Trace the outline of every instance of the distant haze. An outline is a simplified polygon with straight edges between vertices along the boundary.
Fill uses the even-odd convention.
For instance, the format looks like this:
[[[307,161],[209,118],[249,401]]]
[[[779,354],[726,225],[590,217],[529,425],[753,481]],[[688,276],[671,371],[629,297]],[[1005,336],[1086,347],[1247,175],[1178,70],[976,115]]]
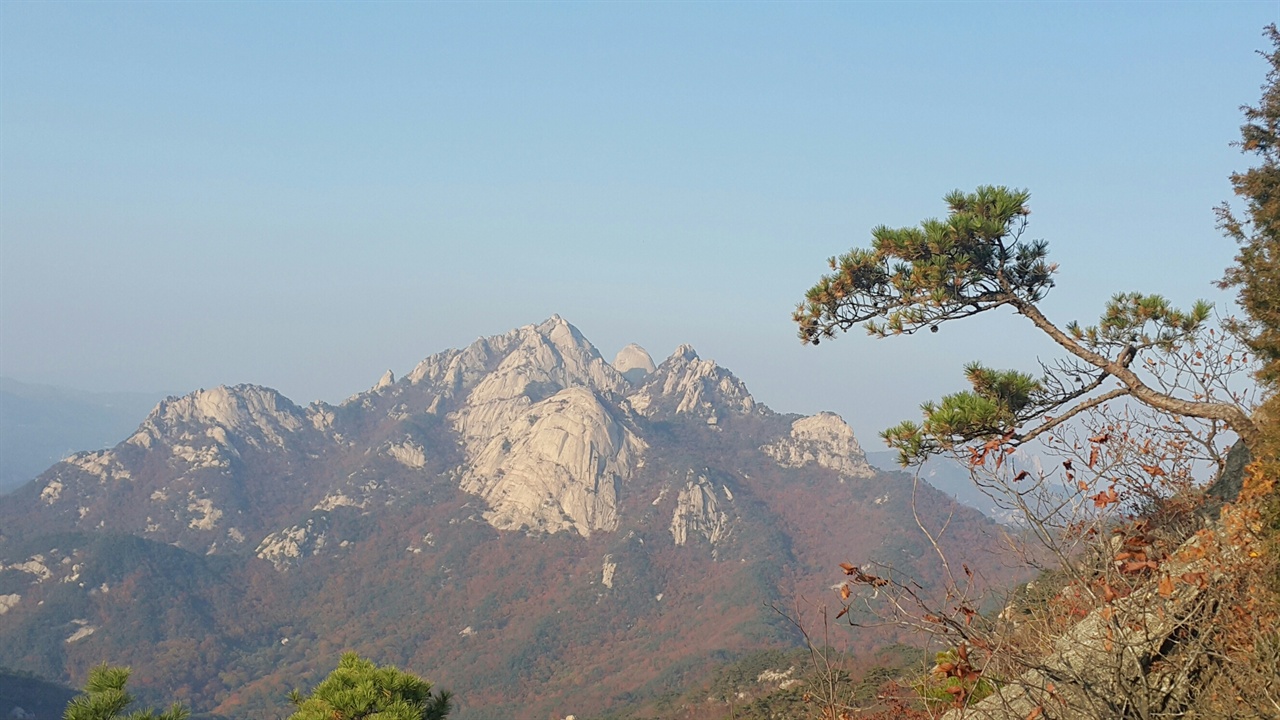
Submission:
[[[661,359],[684,341],[736,372],[757,398],[782,412],[837,411],[872,450],[876,430],[918,414],[918,403],[958,388],[968,359],[1025,367],[1055,349],[1009,315],[957,324],[928,337],[871,341],[857,333],[818,348],[800,347],[788,315],[834,254],[867,242],[873,225],[907,225],[943,213],[942,194],[991,182],[1031,189],[1032,236],[1046,238],[1062,273],[1044,308],[1053,319],[1091,319],[1116,290],[1164,292],[1180,305],[1205,296],[1229,311],[1231,301],[1211,287],[1235,252],[1215,228],[1211,207],[1230,196],[1227,176],[1247,162],[1234,148],[1242,104],[1256,102],[1264,75],[1262,26],[1277,19],[1275,2],[1145,4],[621,4],[5,3],[0,40],[0,374],[17,380],[102,391],[184,391],[246,381],[275,387],[298,402],[340,399],[371,386],[388,367],[400,375],[431,353],[559,313],[596,341],[607,358],[633,341]]]
[[[57,461],[77,451],[112,447],[133,432],[151,409],[164,396],[144,393],[92,393],[24,383],[0,377],[0,493],[4,493],[33,478]]]

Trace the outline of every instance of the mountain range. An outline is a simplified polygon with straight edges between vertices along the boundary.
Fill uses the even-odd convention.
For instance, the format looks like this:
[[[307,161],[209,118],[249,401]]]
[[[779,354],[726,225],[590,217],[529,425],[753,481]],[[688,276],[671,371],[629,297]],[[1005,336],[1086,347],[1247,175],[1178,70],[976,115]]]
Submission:
[[[270,388],[251,385],[212,388],[162,400],[127,438],[108,449],[75,453],[0,500],[0,641],[9,667],[76,684],[100,661],[132,665],[136,693],[155,702],[184,701],[200,713],[239,717],[277,717],[287,713],[286,693],[322,678],[346,648],[410,670],[458,693],[460,718],[558,718],[656,709],[705,679],[711,670],[756,649],[795,647],[794,609],[835,603],[840,562],[893,564],[929,587],[940,579],[937,563],[915,520],[945,531],[976,572],[992,585],[1011,579],[995,558],[999,526],[930,486],[871,468],[850,427],[835,413],[802,416],[776,413],[754,399],[742,381],[686,344],[658,364],[639,346],[627,346],[611,364],[568,321],[555,317],[430,356],[399,379],[390,373],[341,404],[298,405]],[[862,651],[899,638],[892,633],[848,630],[841,641]]]

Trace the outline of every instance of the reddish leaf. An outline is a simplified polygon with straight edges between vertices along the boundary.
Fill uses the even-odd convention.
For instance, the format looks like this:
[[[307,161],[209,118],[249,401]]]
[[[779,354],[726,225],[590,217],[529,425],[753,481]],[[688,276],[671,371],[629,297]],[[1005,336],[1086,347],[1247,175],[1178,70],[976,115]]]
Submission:
[[[1104,508],[1111,504],[1119,502],[1118,495],[1113,485],[1107,490],[1091,497],[1094,502],[1096,508]]]
[[[1206,573],[1202,572],[1193,573],[1189,572],[1181,574],[1181,579],[1188,584],[1193,584],[1200,588],[1206,587],[1208,583]]]
[[[1103,583],[1102,588],[1104,602],[1110,603],[1119,597],[1119,595],[1109,584]]]
[[[1143,561],[1133,561],[1125,563],[1120,567],[1120,571],[1124,574],[1135,574],[1147,569],[1154,569],[1158,568],[1158,564],[1154,561],[1147,560]]]

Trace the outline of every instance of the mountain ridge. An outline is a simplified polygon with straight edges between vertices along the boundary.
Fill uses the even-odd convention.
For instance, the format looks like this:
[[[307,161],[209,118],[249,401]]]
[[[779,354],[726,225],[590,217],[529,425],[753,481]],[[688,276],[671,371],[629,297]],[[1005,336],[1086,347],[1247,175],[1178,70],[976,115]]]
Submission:
[[[738,377],[684,345],[650,370],[641,362],[618,371],[568,322],[556,317],[429,356],[399,379],[390,373],[342,403],[298,405],[272,389],[253,385],[222,386],[162,401],[127,439],[107,450],[73,454],[0,503],[0,644],[15,648],[20,668],[72,681],[101,659],[137,666],[140,694],[188,700],[200,710],[234,714],[276,707],[282,677],[311,678],[339,649],[350,648],[414,669],[460,691],[463,718],[510,717],[512,693],[557,716],[635,704],[695,678],[713,658],[796,641],[786,622],[766,608],[830,593],[837,562],[907,559],[927,580],[929,554],[904,521],[914,508],[986,548],[993,524],[940,494],[873,471],[847,424],[835,414],[783,415],[755,401]],[[126,609],[140,605],[174,621],[143,629]],[[107,562],[102,547],[122,548],[129,562]]]

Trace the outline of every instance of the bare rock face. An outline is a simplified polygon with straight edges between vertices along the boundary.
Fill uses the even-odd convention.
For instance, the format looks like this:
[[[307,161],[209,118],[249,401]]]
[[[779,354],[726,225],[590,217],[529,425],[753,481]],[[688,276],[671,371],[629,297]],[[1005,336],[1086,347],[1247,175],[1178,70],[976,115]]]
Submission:
[[[271,562],[277,570],[284,570],[295,565],[304,557],[317,554],[326,546],[327,536],[327,523],[322,515],[319,522],[314,518],[300,524],[270,534],[263,539],[255,551],[255,555],[259,558]]]
[[[827,411],[813,416],[798,419],[792,425],[790,435],[770,444],[760,447],[763,452],[773,458],[781,467],[796,468],[815,465],[835,470],[844,478],[864,478],[874,476],[874,470],[869,466],[852,430],[839,415]]]
[[[463,490],[483,496],[491,507],[485,516],[498,529],[528,529],[549,532],[572,529],[585,536],[593,530],[611,530],[617,527],[617,486],[631,477],[645,444],[616,420],[600,398],[619,398],[627,382],[578,331],[557,315],[544,323],[476,343],[466,353],[451,360],[442,375],[433,365],[422,374],[474,379],[463,406],[449,416],[463,443],[468,462],[460,483]],[[490,369],[482,375],[467,368],[479,364]]]
[[[462,489],[483,496],[491,507],[484,517],[498,529],[530,529],[552,533],[571,529],[586,537],[594,530],[612,531],[618,527],[618,488],[635,472],[645,445],[631,430],[618,421],[593,393],[584,388],[568,388],[526,409],[476,448],[471,465],[462,479]]]
[[[616,356],[612,364],[631,384],[638,385],[643,382],[644,378],[655,371],[656,367],[651,356],[644,348],[636,344],[632,343],[621,349]]]
[[[450,363],[443,376],[446,386],[452,376],[461,381],[472,378],[463,407],[452,415],[455,429],[462,434],[470,452],[477,452],[532,405],[568,387],[581,387],[607,395],[621,394],[626,382],[574,328],[557,315],[538,326],[525,326],[505,335],[479,341]],[[482,373],[475,366],[482,355],[488,369]]]
[[[180,433],[183,425],[222,428],[224,439],[227,433],[233,434],[254,447],[283,446],[286,438],[310,423],[302,410],[277,392],[268,388],[250,385],[240,385],[233,387],[221,386],[208,390],[204,390],[179,398],[172,398],[161,402],[127,442],[142,447],[150,447],[150,442]]]
[[[729,536],[731,530],[728,514],[722,510],[716,495],[715,487],[705,475],[699,475],[695,478],[691,470],[685,487],[679,491],[675,508],[669,528],[676,546],[683,546],[691,539],[700,536],[713,546]],[[731,497],[726,489],[727,499]]]
[[[440,389],[443,398],[461,398],[478,392],[474,400],[490,399],[495,396],[511,397],[525,393],[548,395],[542,383],[553,383],[562,388],[572,384],[619,393],[625,386],[625,382],[616,370],[602,359],[596,349],[571,325],[557,314],[540,324],[524,326],[501,335],[479,339],[463,350],[450,350],[428,357],[403,379],[410,385],[426,384]]]
[[[708,424],[716,425],[723,414],[745,414],[757,412],[757,405],[744,384],[730,372],[711,361],[701,359],[690,345],[682,345],[647,378],[643,386],[627,397],[631,408],[641,415],[652,416],[663,413],[692,415],[705,418]]]

